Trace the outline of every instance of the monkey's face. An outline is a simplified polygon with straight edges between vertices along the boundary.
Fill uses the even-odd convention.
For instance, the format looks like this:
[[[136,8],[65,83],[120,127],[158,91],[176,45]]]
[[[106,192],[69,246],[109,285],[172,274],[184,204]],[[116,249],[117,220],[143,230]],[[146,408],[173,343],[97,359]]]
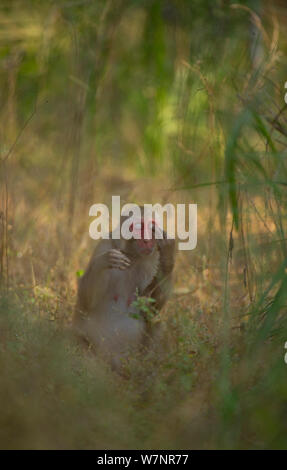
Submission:
[[[144,256],[151,254],[156,248],[155,231],[155,223],[153,220],[149,221],[145,224],[143,219],[134,225],[134,227],[132,223],[129,231],[133,231],[134,237],[130,241],[131,255]]]
[[[138,254],[142,256],[151,254],[154,250],[156,245],[155,242],[155,240],[151,239],[133,239],[134,245],[134,249],[136,249]]]

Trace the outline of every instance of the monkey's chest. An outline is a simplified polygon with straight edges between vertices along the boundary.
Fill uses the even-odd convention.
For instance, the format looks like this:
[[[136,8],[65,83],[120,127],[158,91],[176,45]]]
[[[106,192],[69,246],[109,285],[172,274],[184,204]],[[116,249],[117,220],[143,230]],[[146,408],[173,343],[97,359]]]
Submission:
[[[159,255],[156,251],[152,258],[143,261],[139,264],[135,264],[128,269],[124,271],[114,269],[112,273],[109,277],[109,281],[106,292],[104,292],[95,310],[98,314],[89,318],[86,327],[87,333],[94,343],[98,344],[102,350],[119,358],[124,352],[134,348],[140,344],[144,332],[145,324],[143,317],[140,314],[140,309],[134,302],[137,298],[137,294],[142,295],[147,286],[151,283],[157,272],[159,260]]]
[[[111,277],[110,282],[109,290],[111,297],[108,302],[104,300],[104,304],[100,310],[102,313],[97,318],[95,333],[97,337],[97,341],[101,346],[102,350],[106,350],[110,354],[120,357],[124,352],[134,348],[140,344],[144,330],[145,325],[144,320],[140,315],[140,311],[135,302],[137,299],[137,291],[140,296],[144,290],[151,281],[151,276],[140,275],[136,270],[130,269],[125,271],[116,270]]]
[[[112,279],[113,284],[110,291],[113,292],[113,299],[116,303],[120,303],[129,307],[131,303],[135,300],[137,295],[141,296],[145,290],[150,284],[157,273],[159,262],[159,253],[155,252],[152,256],[132,265],[131,268],[121,272],[117,271]]]

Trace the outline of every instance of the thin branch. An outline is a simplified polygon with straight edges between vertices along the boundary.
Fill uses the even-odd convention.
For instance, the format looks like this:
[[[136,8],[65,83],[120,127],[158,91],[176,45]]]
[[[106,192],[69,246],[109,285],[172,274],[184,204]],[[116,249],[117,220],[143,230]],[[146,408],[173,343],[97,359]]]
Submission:
[[[8,151],[6,155],[2,158],[2,162],[6,162],[13,152],[24,131],[34,116],[37,112],[39,105],[38,107],[35,105],[34,109],[30,115],[25,122],[23,126],[17,136],[14,142]]]

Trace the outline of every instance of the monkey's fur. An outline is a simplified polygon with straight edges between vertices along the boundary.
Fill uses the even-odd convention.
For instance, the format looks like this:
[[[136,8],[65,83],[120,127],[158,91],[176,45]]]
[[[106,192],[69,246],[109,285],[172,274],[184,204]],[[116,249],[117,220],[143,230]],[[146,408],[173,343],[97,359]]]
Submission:
[[[175,239],[167,239],[166,234],[163,230],[163,239],[141,240],[132,239],[128,240],[120,239],[106,239],[101,240],[95,249],[84,275],[79,279],[77,304],[74,319],[74,325],[81,337],[85,339],[97,353],[106,358],[115,369],[119,369],[129,354],[136,354],[144,345],[148,345],[148,339],[153,333],[153,327],[144,312],[140,310],[137,300],[138,297],[153,298],[152,309],[158,312],[166,302],[172,286],[172,273],[174,265],[175,249]]]

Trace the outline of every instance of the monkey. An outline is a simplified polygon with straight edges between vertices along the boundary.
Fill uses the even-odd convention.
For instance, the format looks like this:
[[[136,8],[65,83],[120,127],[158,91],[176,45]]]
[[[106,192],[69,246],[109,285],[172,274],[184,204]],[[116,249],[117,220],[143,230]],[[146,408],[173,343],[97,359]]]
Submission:
[[[175,239],[168,238],[166,233],[163,229],[159,228],[154,220],[145,221],[143,217],[143,207],[141,207],[141,218],[135,230],[138,234],[138,238],[133,235],[131,239],[127,240],[120,235],[120,239],[113,239],[111,231],[108,239],[102,239],[96,246],[86,270],[78,283],[78,289],[77,300],[73,323],[77,332],[92,348],[98,354],[105,358],[115,370],[119,370],[124,360],[131,354],[135,354],[148,344],[148,340],[152,337],[152,331],[151,322],[147,319],[146,314],[137,303],[137,298],[149,299],[152,303],[152,310],[157,313],[163,308],[171,291],[173,270],[175,261]],[[161,240],[154,237],[157,229],[162,235]],[[120,226],[129,217],[121,216]]]

